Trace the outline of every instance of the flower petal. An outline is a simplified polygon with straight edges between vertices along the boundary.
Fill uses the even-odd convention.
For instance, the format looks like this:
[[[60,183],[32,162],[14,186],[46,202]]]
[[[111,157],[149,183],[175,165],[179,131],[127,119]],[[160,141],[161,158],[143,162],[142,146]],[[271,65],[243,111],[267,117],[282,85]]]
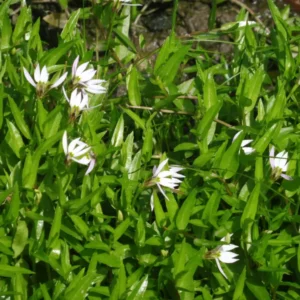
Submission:
[[[74,61],[72,67],[72,77],[74,78],[75,77],[78,64],[79,60],[79,54]]]
[[[248,155],[253,154],[251,153],[255,152],[255,149],[251,147],[244,147],[242,148],[245,154]]]
[[[292,177],[286,174],[283,174],[283,172],[280,176],[285,179],[289,181],[292,181],[294,179]]]
[[[234,135],[232,142],[234,142],[242,132],[242,130],[240,131]]]
[[[274,169],[275,167],[275,157],[274,159],[275,155],[275,148],[276,147],[272,146],[269,153],[269,157],[271,168]]]
[[[34,78],[35,82],[39,82],[41,77],[40,67],[38,63],[37,66],[35,69],[34,74]]]
[[[287,167],[287,165],[288,153],[285,151],[283,151],[281,152],[276,155],[275,162],[275,166],[279,168],[283,171],[286,171]]]
[[[168,162],[168,158],[166,159],[160,163],[155,172],[153,175],[153,177],[157,177],[158,175],[162,170]]]
[[[238,256],[239,255],[233,252],[221,252],[219,259],[221,261],[225,263],[233,263],[237,261],[239,260],[234,258]]]
[[[81,74],[83,73],[87,66],[88,66],[89,62],[85,62],[87,63],[84,63],[78,67],[75,73],[75,77],[77,77],[81,78]]]
[[[36,88],[36,84],[33,79],[30,75],[26,68],[23,68],[24,73],[25,77],[30,84]]]
[[[64,86],[62,87],[63,93],[67,101],[70,102],[70,99],[69,99],[65,90]]]
[[[163,195],[165,198],[165,199],[169,200],[167,196],[161,187],[160,184],[156,183],[156,184],[160,191]]]
[[[68,74],[68,72],[66,72],[52,85],[51,85],[50,89],[58,87],[58,86],[64,82]]]
[[[49,74],[47,70],[46,66],[44,66],[41,71],[40,79],[39,82],[47,83],[49,78]]]
[[[92,160],[91,158],[91,161],[87,170],[85,174],[86,175],[87,175],[92,171],[95,166],[96,162],[97,161],[93,158]]]
[[[67,131],[64,131],[62,142],[63,148],[65,155],[69,154],[68,153],[68,149],[67,136]]]
[[[222,275],[227,279],[228,279],[225,273],[222,268],[220,263],[218,259],[215,259],[217,266]]]

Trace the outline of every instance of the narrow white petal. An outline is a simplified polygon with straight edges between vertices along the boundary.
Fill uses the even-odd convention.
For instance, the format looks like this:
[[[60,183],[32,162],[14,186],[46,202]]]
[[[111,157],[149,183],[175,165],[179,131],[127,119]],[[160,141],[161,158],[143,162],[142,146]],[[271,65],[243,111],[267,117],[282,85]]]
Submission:
[[[238,256],[238,254],[231,252],[221,252],[221,254],[219,258],[219,260],[225,263],[233,263],[237,261],[237,260],[239,260],[234,258]]]
[[[89,63],[90,62],[85,62],[87,63],[84,63],[77,68],[76,70],[75,77],[81,77],[81,75],[84,71],[88,65]]]
[[[238,246],[233,244],[228,244],[230,245],[223,245],[221,246],[221,250],[219,251],[230,251],[236,248],[238,248]]]
[[[162,171],[156,176],[159,178],[171,177],[171,172],[168,170],[164,170],[166,171]]]
[[[71,157],[72,160],[80,164],[87,165],[90,163],[91,159],[85,156],[79,159],[75,158],[76,157]]]
[[[106,89],[102,88],[104,89],[94,88],[89,86],[85,88],[87,92],[91,93],[92,94],[102,94],[106,93]]]
[[[55,88],[57,87],[64,82],[68,74],[67,72],[65,73],[52,85],[51,86],[50,88],[53,89],[51,88]]]
[[[78,64],[79,60],[79,56],[77,56],[73,63],[72,68],[72,77],[74,78],[75,77]]]
[[[93,78],[96,73],[96,70],[90,69],[84,72],[80,75],[80,82],[87,82]]]
[[[272,146],[269,153],[270,161],[271,168],[274,169],[275,167],[275,157],[274,159],[275,153],[275,148],[276,147]]]
[[[292,181],[294,179],[292,177],[286,174],[283,174],[283,172],[280,176],[285,179],[289,181]]]
[[[254,140],[243,140],[241,144],[241,146],[242,148],[252,142]]]
[[[82,100],[79,107],[80,110],[83,110],[83,108],[88,107],[88,98],[87,94],[83,94],[82,96]]]
[[[155,172],[153,175],[153,177],[157,177],[158,175],[162,170],[168,162],[168,158],[166,159],[162,162],[160,163]]]
[[[251,147],[244,147],[242,148],[245,154],[248,155],[253,154],[251,153],[255,152],[255,149]]]
[[[106,80],[97,79],[93,79],[89,81],[89,85],[99,85],[106,82]]]
[[[283,170],[283,171],[287,171],[283,169],[286,168],[287,162],[288,157],[288,153],[285,151],[283,151],[281,152],[276,155],[275,162],[275,166],[276,166]]]
[[[227,279],[228,279],[225,273],[222,268],[220,263],[218,259],[215,259],[216,261],[217,266],[222,275]]]
[[[74,151],[75,152],[74,155],[75,158],[78,158],[88,153],[91,149],[91,147],[87,147],[89,148],[85,148],[80,151],[76,150],[76,152]]]
[[[33,79],[30,75],[26,68],[23,68],[24,73],[25,77],[30,84],[36,88],[36,84]]]
[[[67,133],[65,130],[64,132],[62,141],[63,149],[66,156],[68,153],[68,148],[67,137]]]
[[[64,86],[62,87],[63,93],[67,101],[70,102],[70,99],[69,99],[65,90]]]
[[[87,170],[85,174],[86,175],[88,175],[93,169],[95,167],[96,161],[95,159],[91,159],[91,161]]]
[[[35,69],[34,74],[34,76],[35,82],[39,82],[41,77],[41,75],[40,68],[39,63]]]
[[[68,153],[73,153],[73,151],[75,148],[77,144],[80,140],[80,138],[77,138],[72,141],[71,142],[68,147]]]
[[[49,78],[49,74],[47,70],[46,66],[44,66],[41,71],[40,80],[40,82],[47,83]]]
[[[161,187],[160,184],[156,183],[158,184],[156,184],[160,191],[163,195],[165,198],[165,199],[169,200],[167,196]]]
[[[242,130],[240,131],[234,135],[232,142],[234,142],[242,132]]]

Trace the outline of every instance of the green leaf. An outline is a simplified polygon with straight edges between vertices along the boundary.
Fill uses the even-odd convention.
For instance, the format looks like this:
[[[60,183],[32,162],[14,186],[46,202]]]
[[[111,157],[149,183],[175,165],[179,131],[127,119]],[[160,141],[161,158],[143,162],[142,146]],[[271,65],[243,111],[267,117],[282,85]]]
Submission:
[[[81,300],[82,300],[86,299],[86,295],[87,291],[91,288],[97,276],[96,274],[92,273],[90,273],[85,276],[81,277],[77,284],[73,284],[72,287],[74,288],[70,289],[66,289],[64,296],[64,299]],[[75,283],[74,278],[72,282],[73,283]]]
[[[47,139],[55,135],[60,128],[60,126],[63,116],[60,105],[58,106],[48,114],[45,121],[43,122],[44,126],[43,130],[45,139]]]
[[[246,114],[252,111],[254,108],[257,102],[257,100],[260,94],[261,88],[262,85],[264,80],[265,74],[264,69],[262,64],[255,72],[252,77],[248,77],[246,82],[246,86],[244,90],[245,94],[244,96],[251,100],[251,104],[250,105],[245,107],[244,112]]]
[[[0,276],[5,277],[13,277],[17,274],[28,274],[30,275],[35,273],[27,269],[15,266],[11,266],[3,264],[0,264]]]
[[[2,25],[0,29],[1,29],[1,39],[0,48],[1,50],[5,50],[11,47],[12,28],[8,13],[2,16]]]
[[[276,138],[276,135],[279,131],[282,125],[282,123],[281,122],[277,122],[267,129],[267,130],[264,134],[258,141],[254,146],[255,150],[260,154],[264,154],[263,153],[269,145],[272,139]]]
[[[127,300],[131,300],[144,299],[144,296],[148,286],[148,274],[147,274],[138,282],[132,290],[127,296],[126,298]]]
[[[243,226],[247,220],[255,220],[255,218],[257,211],[259,201],[260,187],[260,183],[257,183],[252,191],[244,209],[241,219],[241,227],[243,227]]]
[[[239,300],[243,296],[243,292],[246,278],[246,267],[244,267],[242,273],[240,275],[236,284],[236,286],[233,297],[233,300]]]
[[[159,68],[157,72],[157,76],[166,84],[172,83],[177,74],[180,65],[187,54],[190,48],[189,44],[188,46],[181,46],[176,52],[172,54],[168,61]]]
[[[18,223],[16,232],[13,240],[12,247],[12,248],[14,252],[14,258],[18,257],[23,251],[25,247],[28,242],[28,230],[26,222],[20,220]]]
[[[75,226],[82,235],[87,239],[88,237],[89,228],[88,226],[79,216],[75,215],[71,215],[70,217],[72,220]]]
[[[119,40],[125,47],[129,48],[131,52],[137,53],[135,46],[129,38],[118,29],[116,28],[114,28],[113,31],[116,35],[116,36]]]
[[[123,221],[123,222],[118,225],[114,231],[114,240],[115,242],[126,232],[128,228],[131,224],[131,220],[128,218]]]
[[[29,7],[25,6],[21,8],[21,11],[19,16],[17,19],[17,23],[16,23],[12,37],[12,40],[14,44],[18,44],[21,41],[23,41],[26,30],[27,29],[29,24],[32,20],[31,10]]]
[[[246,279],[246,285],[251,292],[255,297],[256,299],[261,300],[271,300],[271,299],[267,290],[265,286],[261,283],[257,282],[257,280],[252,280],[248,279],[247,281]]]
[[[62,56],[66,54],[74,45],[74,40],[72,40],[72,41],[64,43],[63,43],[56,48],[50,50],[46,52],[44,56],[41,58],[40,62],[40,66],[52,66],[56,64]]]
[[[61,33],[61,38],[66,41],[70,40],[72,39],[74,35],[74,31],[76,28],[77,23],[80,15],[81,11],[80,9],[77,10],[72,12],[70,16],[68,21],[64,27]]]
[[[204,82],[203,91],[204,105],[207,110],[208,110],[213,106],[217,105],[218,104],[218,100],[217,95],[215,83],[213,75],[214,75],[213,71],[209,71],[207,74],[206,80]]]
[[[126,82],[129,100],[130,104],[133,105],[141,105],[141,96],[138,77],[138,72],[136,67],[132,65],[131,65],[128,70],[127,75]]]
[[[137,114],[130,110],[125,108],[122,108],[125,113],[135,122],[136,126],[142,128],[144,131],[145,129],[145,121],[138,116]]]
[[[39,165],[40,160],[43,154],[53,146],[57,141],[61,139],[62,135],[62,132],[58,132],[57,134],[44,141],[43,140],[32,156],[28,153],[25,161],[25,165],[23,171],[22,178],[24,187],[31,189],[34,185],[35,183]]]
[[[9,103],[11,110],[12,113],[17,126],[25,138],[26,137],[27,139],[31,139],[31,134],[29,129],[25,121],[21,112],[16,104],[13,99],[9,96],[8,97]]]
[[[176,224],[178,229],[181,230],[185,230],[189,222],[191,214],[192,214],[192,209],[194,208],[196,201],[196,196],[198,192],[198,191],[195,187],[189,194],[188,196],[180,208],[178,212],[178,214],[176,218]]]
[[[21,149],[24,147],[24,143],[20,133],[13,123],[11,123],[8,119],[6,120],[8,128],[8,132],[5,138],[5,139],[7,143],[11,148],[17,157],[20,158],[21,153]]]
[[[124,120],[123,115],[121,115],[118,121],[113,134],[111,141],[112,145],[116,147],[121,146],[122,142],[123,144],[124,127]]]
[[[205,114],[203,118],[199,123],[197,127],[197,132],[199,136],[202,140],[207,138],[207,135],[211,127],[213,122],[216,117],[222,106],[222,104],[223,103],[219,102],[212,106],[211,106]]]
[[[48,248],[53,248],[55,245],[57,240],[59,239],[61,226],[62,215],[62,211],[59,205],[57,205],[55,211],[55,213],[52,225],[50,231],[48,241]]]
[[[160,226],[160,228],[164,226],[166,217],[163,209],[158,196],[157,195],[156,191],[154,191],[153,190],[151,198],[152,197],[150,201],[153,201],[154,210],[155,214],[156,223],[159,228]],[[168,201],[167,199],[166,201]]]
[[[137,181],[140,177],[140,173],[141,163],[142,155],[141,150],[137,152],[132,161],[129,168],[128,173],[128,177],[130,180]]]
[[[19,215],[20,203],[19,187],[17,183],[14,184],[11,201],[9,203],[9,209],[6,216],[6,221],[9,223],[15,223]]]
[[[238,136],[230,146],[224,154],[220,163],[220,167],[221,171],[224,175],[224,179],[228,179],[235,175],[236,171],[238,170],[239,162],[239,153],[241,145],[242,142],[245,136],[245,135],[242,131],[242,133],[238,135]]]
[[[3,109],[4,93],[4,89],[3,84],[0,83],[0,130],[2,127],[4,118]],[[1,83],[1,78],[0,81]]]

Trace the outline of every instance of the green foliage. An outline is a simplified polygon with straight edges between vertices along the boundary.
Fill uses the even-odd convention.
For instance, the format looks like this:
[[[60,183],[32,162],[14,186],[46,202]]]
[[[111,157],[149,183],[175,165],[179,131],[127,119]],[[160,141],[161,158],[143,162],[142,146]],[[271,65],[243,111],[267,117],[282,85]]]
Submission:
[[[130,35],[131,26],[141,12],[136,6],[121,6],[120,1],[95,1],[73,12],[69,0],[58,1],[63,10],[71,12],[59,36],[57,46],[50,49],[39,35],[41,20],[32,21],[32,8],[21,1],[4,0],[0,5],[0,210],[0,294],[2,299],[198,299],[300,299],[300,260],[299,217],[300,174],[299,113],[299,55],[297,34],[300,30],[298,17],[289,17],[288,10],[280,11],[271,0],[267,0],[274,24],[269,27],[248,21],[248,14],[243,8],[234,22],[216,28],[218,5],[225,1],[213,1],[209,21],[209,33],[195,33],[189,40],[176,36],[176,18],[179,1],[175,1],[171,34],[155,52],[145,55],[142,42],[138,44]],[[73,63],[79,55],[77,67],[87,62],[94,78],[106,81],[99,83],[104,92],[96,93],[88,89],[88,81],[80,83],[80,74],[72,75]],[[231,45],[231,56],[206,50],[208,35],[216,44],[226,39]],[[88,107],[71,106],[75,87],[80,91],[75,101],[87,94]],[[226,262],[226,243],[238,245],[232,252],[238,254],[237,261]],[[87,23],[93,19],[96,37],[89,38]],[[37,70],[38,63],[41,70],[44,66],[50,75],[47,82]],[[272,145],[276,148],[276,160],[269,156]],[[71,149],[77,139],[79,150]],[[67,77],[55,86],[66,71]]]

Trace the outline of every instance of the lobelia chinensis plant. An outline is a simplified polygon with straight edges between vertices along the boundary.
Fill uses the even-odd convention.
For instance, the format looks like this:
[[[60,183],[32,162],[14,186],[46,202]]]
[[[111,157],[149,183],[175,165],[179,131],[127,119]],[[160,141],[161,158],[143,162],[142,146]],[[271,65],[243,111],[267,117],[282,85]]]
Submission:
[[[79,62],[79,56],[77,56],[73,63],[72,68],[72,74],[73,86],[78,88],[85,92],[88,92],[92,94],[101,94],[106,93],[106,88],[102,86],[106,82],[105,80],[97,79],[93,79],[97,71],[92,68],[88,69],[87,68],[90,62],[86,62],[78,66]]]
[[[270,163],[272,171],[272,178],[273,176],[274,180],[278,180],[281,177],[287,180],[293,180],[293,178],[285,173],[287,171],[288,167],[288,152],[286,151],[285,150],[279,153],[275,156],[275,147],[273,146],[272,145],[270,151],[269,155]]]
[[[93,169],[96,163],[96,160],[90,146],[80,140],[80,138],[77,138],[73,140],[68,144],[67,132],[65,131],[63,135],[62,143],[64,152],[66,156],[66,161],[68,164],[71,160],[84,165],[88,165],[88,168],[85,174],[86,175],[88,175]]]
[[[273,22],[267,22],[252,15],[245,6],[229,23],[223,24],[223,1],[210,5],[202,1],[164,1],[124,0],[85,1],[85,7],[77,7],[82,1],[60,1],[63,11],[59,16],[67,15],[65,27],[57,32],[57,45],[39,36],[41,22],[28,1],[2,0],[0,4],[0,237],[0,298],[93,300],[100,299],[235,299],[300,299],[299,203],[300,146],[298,110],[300,67],[298,38],[300,20],[295,14],[289,19],[288,8],[278,9],[272,0],[267,0]],[[146,21],[161,4],[168,11],[173,6],[172,22],[166,41],[148,41]],[[227,1],[234,12],[242,1]],[[169,164],[171,156],[179,165]],[[31,61],[40,62],[32,69]],[[282,150],[277,155],[274,145]],[[158,36],[166,37],[167,31]]]
[[[149,187],[156,186],[163,195],[166,200],[169,200],[166,194],[163,189],[163,187],[164,187],[168,188],[173,190],[171,191],[176,191],[175,189],[177,188],[182,181],[180,178],[184,178],[185,176],[181,174],[177,173],[185,169],[183,168],[184,167],[172,165],[174,166],[167,166],[168,160],[168,158],[164,160],[156,167],[155,165],[153,168],[152,175],[151,179],[147,180],[144,185],[145,187]],[[152,193],[150,201],[151,210],[153,210],[154,206],[154,197]]]
[[[76,119],[76,118],[80,113],[80,112],[86,108],[88,108],[88,103],[89,99],[88,98],[88,94],[83,91],[76,89],[72,91],[70,99],[69,98],[63,86],[63,91],[65,98],[69,104],[70,106],[70,115],[72,119]]]
[[[218,268],[221,274],[227,279],[229,279],[228,278],[223,269],[222,270],[221,262],[226,264],[230,263],[229,264],[237,262],[240,259],[236,258],[239,255],[230,251],[239,247],[238,246],[233,244],[230,244],[230,239],[232,235],[233,234],[229,234],[227,235],[221,239],[221,242],[225,242],[228,244],[219,246],[212,250],[207,252],[205,255],[206,260],[207,259],[215,259]]]
[[[38,96],[38,97],[42,97],[51,89],[55,88],[59,86],[64,82],[67,77],[68,73],[66,72],[60,77],[52,84],[50,83],[49,78],[49,74],[46,66],[44,66],[41,70],[39,65],[38,63],[34,71],[34,80],[29,73],[26,68],[23,68],[24,73],[25,77],[30,84],[34,87],[36,88],[36,92]]]

